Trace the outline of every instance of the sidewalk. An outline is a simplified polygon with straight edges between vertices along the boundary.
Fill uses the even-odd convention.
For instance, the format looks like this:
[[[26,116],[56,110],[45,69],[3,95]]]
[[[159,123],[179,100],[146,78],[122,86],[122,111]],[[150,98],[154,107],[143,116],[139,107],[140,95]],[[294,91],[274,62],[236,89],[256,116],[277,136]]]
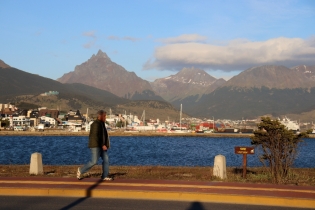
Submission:
[[[87,178],[80,181],[74,178],[44,178],[33,176],[35,177],[25,177],[21,178],[13,177],[0,177],[0,195],[39,196],[89,197],[117,198],[128,199],[166,200],[210,202],[239,204],[260,205],[281,206],[307,208],[315,208],[315,187],[295,186],[260,184],[226,183],[228,182],[201,182],[179,181],[151,180],[135,180],[117,179],[111,182],[106,182],[99,179],[91,178]]]

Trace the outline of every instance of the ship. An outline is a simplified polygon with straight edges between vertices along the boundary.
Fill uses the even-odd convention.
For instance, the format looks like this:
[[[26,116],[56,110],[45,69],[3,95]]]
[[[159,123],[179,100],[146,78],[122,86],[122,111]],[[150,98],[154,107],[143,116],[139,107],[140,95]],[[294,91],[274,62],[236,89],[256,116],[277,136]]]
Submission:
[[[293,121],[288,118],[285,116],[282,120],[278,119],[279,120],[281,124],[285,125],[288,130],[291,130],[295,132],[299,132],[300,130],[300,126],[298,122],[297,121]]]

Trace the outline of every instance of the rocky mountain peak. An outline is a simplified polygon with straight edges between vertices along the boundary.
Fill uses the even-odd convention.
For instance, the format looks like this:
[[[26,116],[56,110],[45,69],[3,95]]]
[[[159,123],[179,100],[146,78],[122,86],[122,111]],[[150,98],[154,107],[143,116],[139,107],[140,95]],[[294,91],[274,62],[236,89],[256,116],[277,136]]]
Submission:
[[[202,94],[211,92],[218,86],[225,82],[224,80],[216,83],[217,79],[213,77],[203,70],[196,68],[184,68],[176,74],[168,77],[157,79],[151,83],[153,90],[163,97],[166,101],[173,101],[190,96],[202,95]]]
[[[92,62],[90,61],[96,62],[94,61],[103,62],[111,62],[111,60],[106,53],[101,50],[99,50],[96,55],[94,53],[91,57],[87,62]]]
[[[304,75],[308,78],[309,78],[314,81],[315,79],[315,66],[308,66],[304,65],[300,65],[298,66],[292,67],[291,69],[295,70],[300,73]]]
[[[194,85],[204,86],[205,87],[211,85],[214,81],[215,83],[216,79],[203,70],[197,68],[191,67],[193,68],[184,68],[176,74],[165,78],[157,79],[162,81],[165,80],[170,80],[182,83],[188,83]]]
[[[98,52],[96,55],[96,57],[100,57],[104,58],[109,59],[109,58],[105,52],[103,52],[100,48]]]
[[[0,59],[0,68],[10,68],[10,66],[5,63],[5,62]]]
[[[300,66],[296,66],[290,69],[295,69],[297,71],[304,73],[312,73],[312,69],[313,70],[315,70],[314,67],[315,69],[315,66],[310,66],[302,65],[298,65]]]
[[[152,91],[150,84],[146,81],[140,78],[133,72],[129,72],[121,66],[111,61],[107,54],[99,50],[97,54],[92,56],[88,61],[76,66],[74,71],[65,74],[57,81],[64,83],[80,83],[108,91],[118,96],[123,97],[130,99],[136,92],[141,94],[144,90],[148,90]]]

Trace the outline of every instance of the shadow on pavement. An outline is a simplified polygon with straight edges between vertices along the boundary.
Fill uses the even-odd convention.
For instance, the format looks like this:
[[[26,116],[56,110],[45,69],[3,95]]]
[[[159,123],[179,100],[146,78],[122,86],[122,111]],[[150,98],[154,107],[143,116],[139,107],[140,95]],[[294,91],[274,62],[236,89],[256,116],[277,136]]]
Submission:
[[[204,206],[199,202],[193,202],[189,208],[186,210],[205,210]]]
[[[113,173],[108,176],[112,177],[114,180],[116,177],[117,176],[123,176],[127,174],[128,173],[121,173],[117,172],[119,173]]]
[[[100,180],[95,183],[95,184],[91,186],[87,189],[86,188],[86,193],[85,197],[81,198],[80,198],[72,203],[60,209],[61,210],[67,210],[72,208],[73,207],[74,207],[84,201],[88,198],[91,197],[91,193],[93,189],[97,187],[102,181],[103,183],[103,181],[101,178]]]

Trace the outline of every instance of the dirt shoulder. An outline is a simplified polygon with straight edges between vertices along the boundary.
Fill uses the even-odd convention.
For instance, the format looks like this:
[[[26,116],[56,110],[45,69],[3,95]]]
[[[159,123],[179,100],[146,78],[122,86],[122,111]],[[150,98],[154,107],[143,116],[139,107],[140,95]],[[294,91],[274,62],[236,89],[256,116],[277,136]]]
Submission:
[[[254,183],[271,183],[270,175],[268,173],[264,168],[247,168],[247,175],[246,179],[242,178],[242,168],[230,167],[227,168],[227,179],[221,180],[214,176],[212,167],[177,167],[155,166],[110,166],[110,175],[117,179],[143,179],[166,180],[175,180],[198,181],[218,181],[231,182]],[[286,184],[292,185],[311,186],[315,186],[315,168],[308,169],[300,168],[293,168],[290,173]],[[76,173],[79,166],[75,165],[66,165],[62,166],[43,166],[44,173],[41,175],[35,175],[42,177],[76,177]],[[29,165],[0,165],[0,177],[25,177],[36,176],[29,174]],[[87,177],[101,177],[101,166],[97,165],[88,173],[83,176]]]

